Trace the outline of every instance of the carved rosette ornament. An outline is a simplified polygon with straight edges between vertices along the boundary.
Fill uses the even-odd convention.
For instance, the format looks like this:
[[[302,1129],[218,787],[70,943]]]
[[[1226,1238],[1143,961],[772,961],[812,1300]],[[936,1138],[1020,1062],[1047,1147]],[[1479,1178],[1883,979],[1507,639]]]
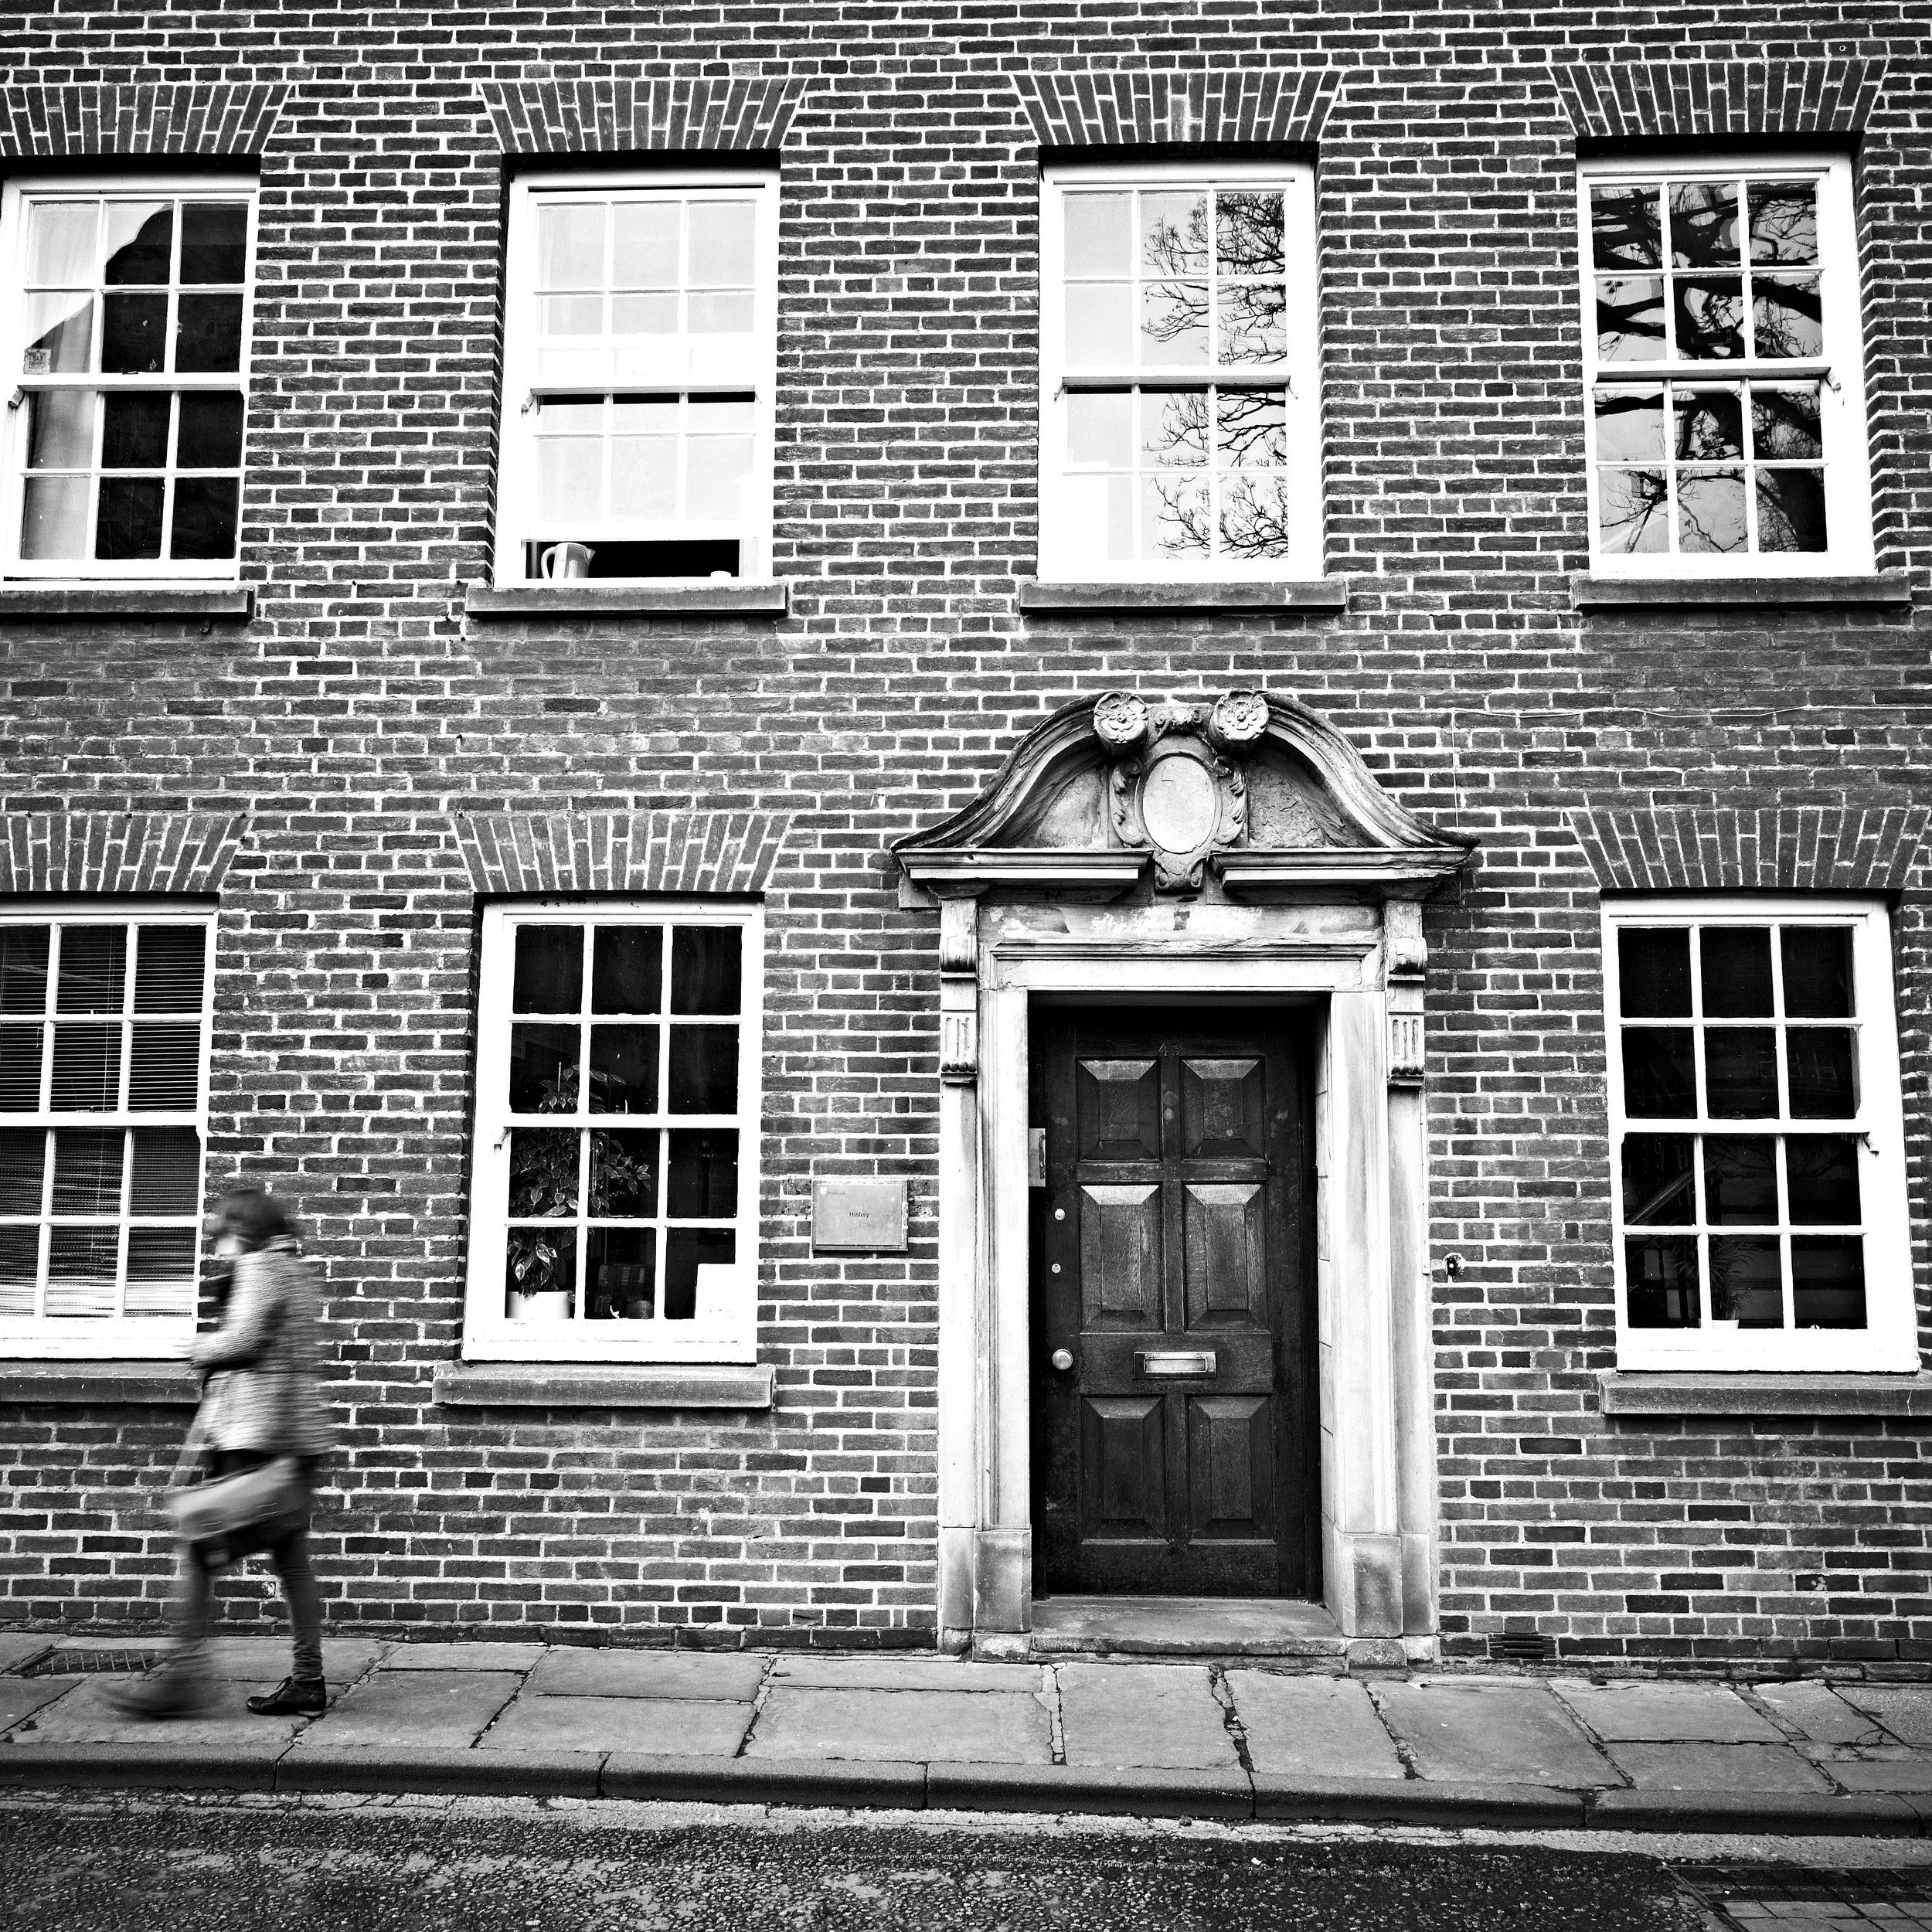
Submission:
[[[1237,690],[1204,707],[1168,700],[1151,709],[1131,694],[1110,692],[1094,706],[1094,729],[1107,754],[1109,794],[1113,828],[1122,845],[1152,854],[1158,888],[1198,891],[1208,856],[1244,844],[1247,834],[1247,781],[1238,763],[1260,741],[1268,725],[1267,699],[1259,692]]]

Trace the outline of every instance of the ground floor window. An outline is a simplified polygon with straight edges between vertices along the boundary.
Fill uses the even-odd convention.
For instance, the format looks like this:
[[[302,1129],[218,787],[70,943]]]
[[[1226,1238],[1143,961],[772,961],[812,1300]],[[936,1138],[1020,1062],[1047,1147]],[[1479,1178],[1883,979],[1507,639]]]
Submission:
[[[486,910],[482,930],[471,1247],[464,1352],[473,1359],[750,1361],[755,1358],[761,920],[756,906],[698,900],[509,904]]]
[[[1617,900],[1606,907],[1606,955],[1621,1363],[1626,1366],[1811,1369],[1914,1368],[1917,1362],[1906,1233],[1902,1114],[1886,913],[1876,902],[1821,897],[1769,899],[1740,896],[1723,900]]]
[[[124,903],[83,910],[70,902],[58,910],[24,908],[0,913],[0,1352],[19,1357],[168,1355],[183,1350],[193,1331],[202,1185],[212,915],[202,910],[131,910]]]

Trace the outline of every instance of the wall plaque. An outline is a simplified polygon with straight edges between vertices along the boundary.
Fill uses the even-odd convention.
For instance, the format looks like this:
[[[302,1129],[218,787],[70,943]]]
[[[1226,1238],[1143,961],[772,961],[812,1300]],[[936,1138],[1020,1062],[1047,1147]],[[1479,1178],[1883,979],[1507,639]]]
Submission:
[[[907,1190],[905,1179],[856,1179],[838,1177],[814,1179],[812,1243],[815,1252],[905,1252],[907,1248]]]

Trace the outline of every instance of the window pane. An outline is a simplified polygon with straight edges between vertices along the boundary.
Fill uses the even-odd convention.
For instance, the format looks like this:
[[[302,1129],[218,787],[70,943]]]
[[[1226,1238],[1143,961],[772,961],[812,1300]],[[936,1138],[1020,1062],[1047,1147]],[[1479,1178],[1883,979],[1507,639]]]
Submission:
[[[587,1315],[592,1319],[649,1320],[654,1314],[655,1302],[655,1230],[648,1228],[598,1229],[590,1230],[587,1245]]]
[[[1740,253],[1736,185],[1734,182],[1693,181],[1672,183],[1668,196],[1672,260],[1675,265],[1696,267],[1730,265],[1739,262]]]
[[[1692,1136],[1631,1134],[1624,1138],[1622,1155],[1624,1219],[1627,1225],[1688,1224],[1696,1219],[1692,1152],[1696,1142]]]
[[[22,374],[83,373],[91,369],[94,334],[94,299],[89,292],[77,291],[32,294],[26,301]]]
[[[738,1179],[738,1134],[734,1130],[674,1130],[670,1135],[670,1157],[666,1213],[676,1218],[730,1218],[737,1213]]]
[[[1621,1012],[1626,1018],[1689,1017],[1692,1010],[1689,930],[1623,927],[1617,934]]]
[[[1067,287],[1066,297],[1066,358],[1073,367],[1114,366],[1127,363],[1132,359],[1131,284],[1121,283],[1073,284]]]
[[[679,286],[681,205],[675,202],[624,202],[613,207],[613,286],[623,288],[671,290]],[[578,252],[572,260],[573,273],[553,281],[546,275],[545,285],[593,286],[599,278],[594,251],[601,248],[600,230],[594,238],[587,221],[573,243]]]
[[[160,478],[104,478],[99,486],[95,545],[97,556],[104,560],[134,560],[160,557],[165,483]]]
[[[509,1102],[512,1112],[524,1114],[576,1111],[578,1096],[580,1033],[577,1025],[521,1024],[512,1026],[509,1082]]]
[[[668,1111],[673,1114],[732,1114],[736,1111],[738,1079],[738,1035],[735,1026],[688,1025],[675,1028],[671,1039]]]
[[[1622,1060],[1626,1111],[1634,1117],[1690,1117],[1696,1114],[1692,1035],[1689,1029],[1629,1028],[1623,1030]]]
[[[172,279],[173,209],[171,203],[108,202],[105,206],[105,264],[102,279],[107,285],[165,284]]]
[[[1706,1016],[1770,1017],[1773,1012],[1770,935],[1768,927],[1706,927],[1700,935],[1702,1005]]]
[[[1599,386],[1593,393],[1597,456],[1603,461],[1659,461],[1665,454],[1663,392],[1660,387],[1619,386]]]
[[[510,1228],[506,1238],[506,1314],[511,1320],[551,1321],[572,1318],[577,1281],[577,1230],[573,1225],[553,1225]]]
[[[1280,389],[1241,389],[1219,390],[1216,402],[1217,453],[1223,465],[1237,467],[1281,467],[1287,462],[1285,392]]]
[[[1742,279],[1734,275],[1676,278],[1672,284],[1674,330],[1676,355],[1683,359],[1733,359],[1744,355]]]
[[[1600,545],[1607,550],[1621,554],[1657,553],[1668,549],[1668,485],[1666,474],[1662,471],[1604,469],[1598,472]]]
[[[117,374],[158,372],[165,366],[168,298],[165,294],[109,294],[104,297],[100,367],[104,372]]]
[[[1159,467],[1204,468],[1209,462],[1209,396],[1205,389],[1178,390],[1149,389],[1141,392],[1141,451],[1148,463]]]
[[[1699,1325],[1698,1243],[1695,1236],[1628,1240],[1625,1244],[1628,1322],[1632,1328],[1693,1328]]]
[[[58,390],[35,394],[28,399],[29,428],[27,464],[29,469],[90,468],[93,464],[97,393],[88,390]]]
[[[1788,1029],[1786,1033],[1791,1114],[1794,1118],[1849,1119],[1856,1116],[1853,1035],[1849,1029],[1805,1027]]]
[[[1735,389],[1676,391],[1673,401],[1675,453],[1680,461],[1715,461],[1735,460],[1743,455],[1743,391]]]
[[[658,1028],[655,1026],[598,1026],[592,1028],[587,1111],[604,1114],[642,1114],[658,1111]]]
[[[1785,1144],[1791,1222],[1801,1225],[1851,1225],[1861,1220],[1860,1185],[1858,1162],[1859,1141],[1853,1136],[1805,1134],[1787,1137]]]
[[[1704,1040],[1708,1111],[1713,1117],[1757,1118],[1775,1117],[1778,1113],[1775,1032],[1771,1029],[1714,1027],[1706,1029]]]
[[[750,202],[705,202],[693,204],[691,212],[689,284],[694,287],[747,288],[755,280],[755,204]]]
[[[686,515],[693,521],[736,521],[743,515],[743,493],[752,470],[753,447],[751,437],[693,435],[689,448]],[[695,431],[704,426],[694,405],[691,426]]]
[[[738,927],[681,926],[674,930],[672,944],[672,1012],[680,1015],[736,1014],[740,1008],[742,931]]]
[[[1768,1226],[1779,1222],[1776,1162],[1777,1139],[1770,1136],[1713,1136],[1703,1141],[1706,1216],[1713,1224]]]
[[[180,281],[185,284],[239,284],[247,281],[247,202],[190,202],[182,209],[182,236]]]
[[[1681,471],[1678,479],[1678,546],[1686,553],[1731,553],[1747,547],[1743,477],[1740,471]]]
[[[1749,182],[1747,188],[1750,260],[1754,263],[1808,264],[1818,260],[1815,183],[1810,182]]]
[[[51,928],[44,926],[0,927],[0,1012],[39,1014],[46,1009]]]
[[[578,1208],[581,1132],[576,1129],[516,1128],[510,1134],[510,1173],[507,1214],[514,1220],[574,1216]]]
[[[1798,1328],[1862,1328],[1867,1325],[1862,1238],[1855,1236],[1795,1236],[1792,1241],[1794,1323]]]
[[[193,1315],[197,1289],[196,1231],[193,1229],[133,1228],[128,1236],[128,1277],[124,1311],[131,1317]]]
[[[1142,555],[1200,559],[1209,554],[1213,527],[1210,496],[1203,479],[1182,472],[1168,476],[1145,478],[1141,487]]]
[[[1236,283],[1220,285],[1218,308],[1219,340],[1216,359],[1223,365],[1252,365],[1281,362],[1286,356],[1285,286],[1280,283]]]
[[[201,1162],[200,1138],[194,1130],[182,1128],[143,1128],[134,1131],[129,1213],[133,1216],[158,1217],[195,1213],[198,1207]]]
[[[1130,272],[1131,247],[1131,196],[1125,192],[1068,193],[1063,201],[1065,272],[1073,277],[1124,277]]]
[[[43,1130],[36,1128],[0,1129],[0,1215],[38,1215],[43,1208],[47,1135]]]
[[[1144,272],[1156,277],[1205,277],[1209,268],[1208,198],[1203,192],[1181,191],[1144,192],[1139,196],[1140,260]]]
[[[1286,274],[1284,198],[1279,189],[1223,189],[1216,196],[1216,243],[1217,272],[1223,276],[1258,277],[1279,281]]]
[[[1760,550],[1770,553],[1817,553],[1827,548],[1826,510],[1823,474],[1820,469],[1760,469],[1756,477]]]
[[[1066,399],[1068,461],[1073,464],[1122,469],[1131,467],[1134,459],[1134,392],[1124,389],[1070,392]]]
[[[121,1209],[124,1134],[120,1129],[104,1131],[63,1129],[56,1132],[52,1211],[56,1216],[117,1216]]]
[[[134,1009],[138,1013],[199,1012],[203,1001],[206,933],[199,926],[145,926],[138,928]]]
[[[1819,282],[1815,276],[1758,276],[1753,279],[1752,337],[1757,355],[1764,358],[1817,357],[1823,353],[1823,337]]]
[[[1774,459],[1809,461],[1822,457],[1818,385],[1815,384],[1779,386],[1753,384],[1751,393],[1753,455],[1760,461]]]
[[[186,394],[180,396],[175,462],[182,468],[233,468],[240,464],[244,412],[243,397],[238,393]]]
[[[604,204],[539,206],[537,219],[539,287],[542,289],[600,289],[605,286],[604,250],[607,214]]]
[[[597,337],[604,333],[605,299],[601,294],[546,298],[541,304],[542,333],[552,337]],[[667,333],[673,328],[672,298],[627,298],[627,301],[634,306],[645,298],[661,304],[658,312],[666,319],[658,325]],[[645,325],[632,312],[620,325],[620,332],[635,332]]]
[[[754,298],[750,290],[725,292],[691,294],[687,301],[688,327],[695,334],[746,333],[752,329],[754,319]]]
[[[224,560],[236,555],[238,516],[238,478],[185,478],[176,482],[170,553],[176,560]]]
[[[536,440],[538,516],[550,522],[593,522],[600,519],[603,507],[603,444],[600,440],[544,435]]]
[[[56,1010],[63,1013],[120,1012],[124,999],[127,936],[124,927],[104,926],[67,926],[62,934]]]
[[[1207,289],[1206,284],[1162,281],[1143,284],[1141,291],[1141,360],[1145,363],[1168,366],[1196,366],[1206,364],[1209,350]]]
[[[24,560],[48,561],[84,559],[90,554],[89,506],[91,483],[87,477],[30,477],[25,483],[20,552]]]
[[[50,1233],[48,1284],[43,1311],[50,1318],[104,1318],[114,1315],[117,1306],[118,1230],[111,1226],[56,1227]]]
[[[591,1009],[597,1013],[655,1013],[661,1010],[662,927],[652,926],[604,926],[595,929]]]
[[[1712,1236],[1709,1244],[1712,1315],[1714,1320],[1736,1320],[1743,1328],[1776,1328],[1784,1326],[1781,1265],[1779,1240],[1774,1236]]]
[[[104,396],[100,461],[103,469],[160,469],[167,464],[172,398],[165,393],[114,393]]]
[[[1804,1018],[1852,1017],[1853,1012],[1852,994],[1852,930],[1845,927],[1787,927],[1781,930],[1784,1009],[1787,1016]]]
[[[36,285],[87,284],[94,282],[97,267],[100,204],[92,199],[68,202],[37,202],[31,206],[28,222],[27,281]]]
[[[39,1025],[15,1025],[0,1026],[0,1112],[36,1111],[39,1106],[43,1029]]]
[[[1638,362],[1660,359],[1665,353],[1665,282],[1662,277],[1600,275],[1596,279],[1596,322],[1598,359],[1608,362]]]
[[[628,1131],[599,1129],[591,1132],[590,1213],[594,1216],[624,1219],[647,1216],[655,1213],[660,1138],[657,1130]]]
[[[1660,189],[1658,184],[1628,185],[1601,183],[1591,185],[1590,196],[1593,260],[1597,267],[1653,267],[1662,265],[1662,243]]]
[[[31,1317],[35,1312],[39,1262],[39,1231],[37,1227],[0,1227],[0,1317],[21,1318]]]
[[[1287,480],[1276,475],[1232,478],[1223,483],[1219,526],[1221,555],[1247,560],[1287,557],[1290,553],[1290,502]]]
[[[698,1271],[701,1266],[732,1265],[736,1257],[736,1233],[729,1230],[673,1228],[667,1231],[664,1311],[667,1320],[689,1320],[696,1314]]]
[[[190,1111],[198,1104],[201,1030],[198,1024],[148,1024],[133,1026],[128,1104],[131,1111]]]
[[[577,1013],[581,1010],[583,930],[581,927],[523,925],[516,929],[512,1008],[515,1012]]]
[[[613,439],[610,509],[612,516],[651,521],[667,521],[675,519],[678,512],[679,443],[675,436],[619,436]]]

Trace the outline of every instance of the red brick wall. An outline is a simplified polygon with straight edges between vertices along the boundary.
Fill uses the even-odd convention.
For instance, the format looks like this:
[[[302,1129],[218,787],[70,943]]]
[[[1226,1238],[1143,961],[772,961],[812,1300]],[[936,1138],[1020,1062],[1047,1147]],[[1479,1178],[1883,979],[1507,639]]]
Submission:
[[[1925,1424],[1666,1424],[1599,1414],[1594,1376],[1613,1359],[1596,882],[1571,815],[1669,808],[1900,807],[1914,802],[1932,746],[1926,665],[1931,610],[1577,611],[1567,583],[1587,559],[1573,253],[1577,128],[1787,133],[1858,124],[1880,565],[1923,570],[1931,487],[1923,21],[1910,4],[1478,10],[1276,7],[1260,26],[1152,4],[891,11],[827,2],[779,17],[679,8],[53,9],[0,25],[0,73],[15,154],[148,142],[260,153],[264,192],[243,570],[259,600],[251,622],[7,623],[2,809],[250,813],[222,897],[213,1168],[286,1179],[328,1260],[346,1450],[319,1536],[335,1614],[344,1621],[916,1639],[933,1624],[936,920],[897,907],[886,841],[972,797],[1015,736],[1073,694],[1259,684],[1300,696],[1348,733],[1403,802],[1485,842],[1462,902],[1430,910],[1430,1116],[1437,1247],[1471,1264],[1437,1284],[1445,1625],[1458,1650],[1525,1614],[1579,1652],[1649,1656],[1932,1655]],[[455,812],[769,811],[788,825],[771,878],[763,1334],[779,1406],[751,1418],[437,1408],[429,1377],[459,1345],[476,919]],[[695,125],[784,141],[777,570],[794,585],[781,621],[466,621],[460,586],[487,575],[499,363],[505,101],[545,146],[540,87],[588,80],[676,83],[590,91],[602,149],[677,147]],[[1013,587],[1033,567],[1037,144],[1082,135],[1083,116],[1111,138],[1318,138],[1329,568],[1351,581],[1345,614],[1020,617]],[[150,1501],[181,1412],[43,1408],[0,1413],[0,1616],[135,1621],[158,1614],[168,1565]],[[903,1261],[814,1260],[804,1235],[812,1167],[843,1161],[911,1177],[913,1243]],[[1927,1213],[1927,880],[1905,892],[1899,978],[1917,1227]],[[1840,64],[1662,87],[1648,64],[1685,58]],[[228,87],[160,115],[145,87]]]

